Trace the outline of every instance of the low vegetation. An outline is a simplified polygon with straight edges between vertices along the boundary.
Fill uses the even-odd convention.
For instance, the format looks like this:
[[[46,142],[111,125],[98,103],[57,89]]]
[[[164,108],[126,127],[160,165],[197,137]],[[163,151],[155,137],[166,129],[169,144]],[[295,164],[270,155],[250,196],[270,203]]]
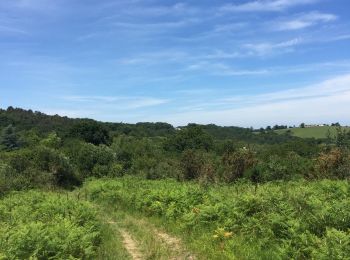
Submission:
[[[118,207],[129,212],[142,212],[145,216],[156,217],[173,232],[182,235],[195,251],[199,252],[203,259],[334,259],[346,259],[350,254],[349,248],[350,238],[349,234],[350,222],[350,187],[347,181],[332,181],[328,180],[311,182],[303,181],[270,183],[257,186],[250,183],[238,183],[233,186],[203,186],[193,183],[180,183],[172,180],[156,181],[149,181],[136,178],[124,178],[115,180],[106,179],[87,182],[83,190],[92,201],[109,206],[109,208]]]
[[[0,201],[0,259],[94,259],[96,253],[101,241],[101,235],[100,226],[93,209],[87,202],[79,202],[72,198],[55,193],[49,192],[29,191],[31,192],[19,192],[10,194]]]

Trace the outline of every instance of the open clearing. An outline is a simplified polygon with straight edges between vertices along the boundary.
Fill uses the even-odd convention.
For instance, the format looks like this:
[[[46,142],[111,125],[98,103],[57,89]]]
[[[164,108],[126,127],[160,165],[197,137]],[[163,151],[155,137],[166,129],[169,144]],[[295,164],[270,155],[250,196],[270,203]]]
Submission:
[[[318,139],[327,138],[328,134],[328,132],[332,138],[336,135],[336,127],[332,126],[321,126],[319,127],[299,128],[285,129],[275,130],[275,132],[279,134],[283,134],[290,130],[292,135],[295,136],[303,138],[314,138]],[[343,129],[346,129],[350,131],[350,127],[343,127]]]

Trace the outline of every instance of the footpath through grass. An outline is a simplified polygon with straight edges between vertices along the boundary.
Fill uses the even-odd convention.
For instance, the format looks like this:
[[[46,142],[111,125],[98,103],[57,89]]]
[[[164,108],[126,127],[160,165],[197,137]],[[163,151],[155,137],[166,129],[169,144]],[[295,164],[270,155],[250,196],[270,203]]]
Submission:
[[[183,183],[172,180],[149,181],[130,177],[116,179],[103,179],[87,182],[81,189],[69,194],[39,191],[13,192],[0,200],[0,259],[157,259],[314,259],[350,259],[350,182],[328,180],[311,182],[303,181],[293,182],[267,183],[257,187],[248,183],[218,186],[201,186],[196,183]]]
[[[170,233],[181,237],[190,250],[195,253],[198,259],[346,259],[350,258],[350,194],[349,183],[345,181],[333,181],[268,183],[260,186],[256,189],[254,185],[243,183],[230,186],[215,186],[203,187],[193,183],[180,183],[172,180],[150,181],[133,178],[124,178],[115,180],[97,180],[86,183],[82,191],[87,194],[88,198],[98,204],[113,207],[117,205],[118,209],[114,219],[123,219],[121,213],[138,220],[129,226],[122,220],[123,224],[136,238],[143,237],[137,241],[145,241],[148,233],[145,229],[138,230],[145,225],[139,222],[140,214],[157,226],[162,226]],[[152,245],[140,246],[144,248],[152,248]],[[146,236],[141,236],[144,231]]]
[[[101,220],[108,225],[108,231],[104,233],[109,235],[104,237],[104,239],[98,255],[98,259],[149,259],[160,260],[179,259],[184,260],[189,259],[194,259],[190,253],[189,254],[180,240],[164,232],[162,228],[157,225],[150,219],[136,213],[132,214],[116,207],[101,207]]]
[[[100,203],[90,203],[82,196],[80,190],[71,193],[63,192],[27,191],[10,193],[0,200],[0,259],[90,259],[113,260],[144,260],[193,259],[179,239],[168,234],[161,228],[153,224],[139,213],[131,214],[117,205],[110,205],[104,202]]]

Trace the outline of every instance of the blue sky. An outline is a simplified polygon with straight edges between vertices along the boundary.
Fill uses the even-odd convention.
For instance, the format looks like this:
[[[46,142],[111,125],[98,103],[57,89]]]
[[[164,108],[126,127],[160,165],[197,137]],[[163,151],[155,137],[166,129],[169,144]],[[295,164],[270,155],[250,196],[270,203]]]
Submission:
[[[258,127],[275,124],[324,123],[338,122],[350,125],[350,4],[348,0],[215,0],[188,1],[150,0],[0,0],[0,107],[14,106],[74,117],[87,117],[105,121],[120,122],[161,121],[183,126],[189,122]]]

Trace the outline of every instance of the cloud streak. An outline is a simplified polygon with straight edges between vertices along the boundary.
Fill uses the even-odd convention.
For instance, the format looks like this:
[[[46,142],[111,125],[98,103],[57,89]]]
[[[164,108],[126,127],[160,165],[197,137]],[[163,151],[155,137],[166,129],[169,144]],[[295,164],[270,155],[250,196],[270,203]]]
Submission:
[[[298,124],[302,122],[324,122],[339,121],[346,124],[350,124],[350,120],[344,121],[348,113],[348,105],[350,101],[350,73],[344,75],[329,79],[317,84],[284,91],[273,92],[260,95],[238,96],[215,101],[216,108],[204,103],[200,104],[193,104],[189,106],[187,111],[177,112],[166,116],[174,125],[183,125],[192,122],[205,124],[214,123],[221,125],[234,125],[259,127],[265,125],[272,125],[277,123],[290,124]],[[148,120],[152,120],[151,116]]]
[[[256,1],[252,1],[241,4],[228,4],[221,7],[220,10],[222,12],[278,12],[283,11],[289,8],[301,5],[313,4],[314,3],[318,1],[316,0],[258,0]]]
[[[279,31],[298,30],[310,27],[322,23],[326,23],[334,21],[338,18],[337,16],[333,14],[316,12],[310,12],[312,13],[307,13],[299,15],[291,19],[285,19],[271,23],[268,25],[271,26],[273,30]]]
[[[89,106],[93,105],[94,106],[112,106],[116,109],[121,110],[136,109],[157,106],[162,105],[167,103],[171,100],[167,99],[163,99],[150,97],[144,97],[134,96],[130,97],[126,96],[66,96],[61,99],[66,101],[73,102],[78,102]]]

